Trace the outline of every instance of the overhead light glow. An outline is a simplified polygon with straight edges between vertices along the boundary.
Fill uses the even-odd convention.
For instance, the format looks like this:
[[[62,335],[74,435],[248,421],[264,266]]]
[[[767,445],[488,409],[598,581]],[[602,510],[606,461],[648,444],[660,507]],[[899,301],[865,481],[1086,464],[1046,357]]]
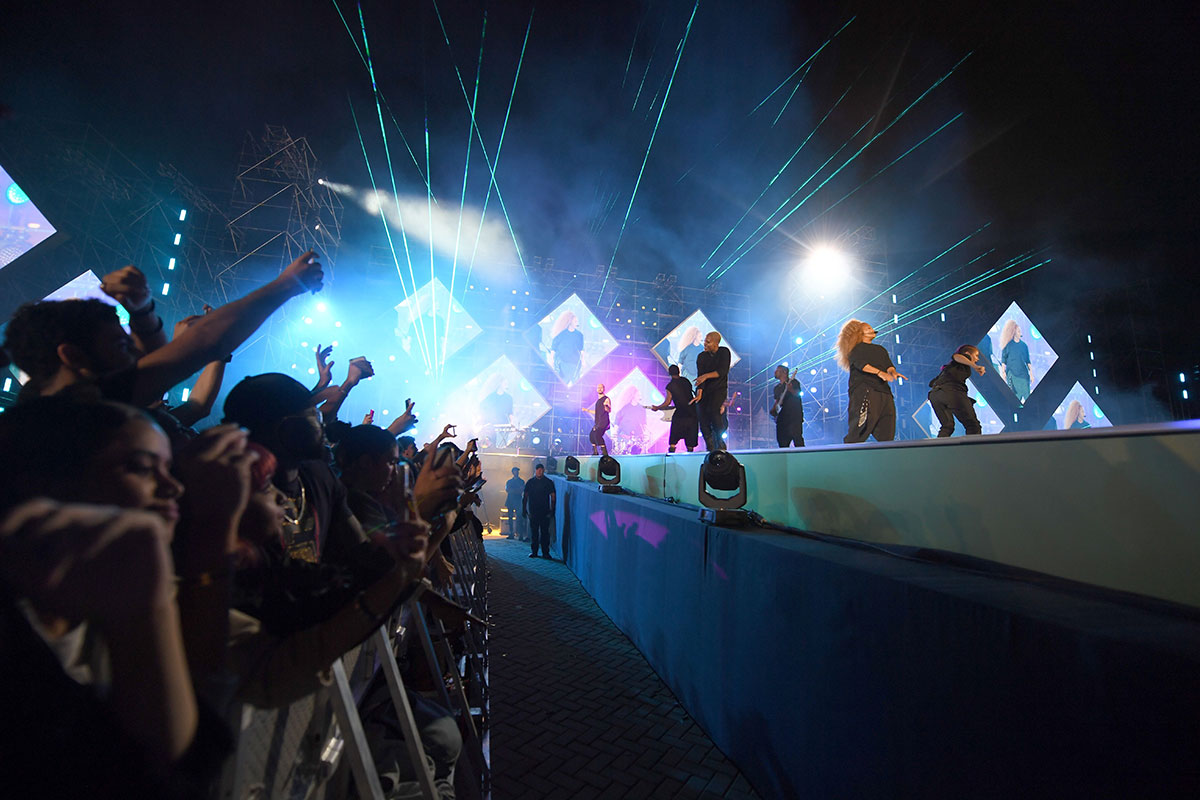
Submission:
[[[805,281],[819,291],[831,292],[841,288],[847,281],[850,271],[850,262],[846,255],[833,247],[820,246],[813,249],[805,260],[803,266],[803,273]]]

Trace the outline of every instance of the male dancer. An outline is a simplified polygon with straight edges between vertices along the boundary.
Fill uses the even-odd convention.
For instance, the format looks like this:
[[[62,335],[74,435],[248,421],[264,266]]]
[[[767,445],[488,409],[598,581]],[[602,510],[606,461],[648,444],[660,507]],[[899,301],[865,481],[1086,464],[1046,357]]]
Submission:
[[[651,410],[661,411],[674,406],[668,441],[668,453],[675,453],[678,440],[682,439],[689,452],[693,452],[698,442],[698,420],[695,405],[698,399],[693,393],[691,385],[686,378],[682,377],[680,367],[672,363],[668,369],[671,379],[665,388],[665,398],[662,404],[651,406]]]
[[[804,415],[800,384],[794,377],[790,377],[786,366],[778,365],[774,373],[777,382],[773,389],[774,401],[770,409],[770,415],[776,420],[777,430],[777,443],[780,448],[794,447],[804,447],[803,431]]]
[[[697,375],[695,382],[700,399],[697,404],[700,431],[704,437],[707,451],[726,449],[721,435],[725,427],[722,420],[722,408],[726,402],[728,391],[728,373],[730,368],[731,356],[729,349],[720,345],[721,335],[714,330],[705,335],[704,349],[696,358]]]
[[[594,425],[589,434],[589,440],[592,446],[592,454],[595,455],[599,452],[607,457],[608,451],[604,436],[610,426],[611,400],[605,393],[605,384],[597,384],[597,390],[598,398],[593,408],[583,408],[585,412],[594,415]]]

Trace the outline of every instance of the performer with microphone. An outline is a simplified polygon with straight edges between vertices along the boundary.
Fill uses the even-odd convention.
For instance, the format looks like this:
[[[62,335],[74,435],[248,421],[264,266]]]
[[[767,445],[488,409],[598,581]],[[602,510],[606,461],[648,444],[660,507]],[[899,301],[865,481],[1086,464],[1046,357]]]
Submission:
[[[597,384],[597,390],[598,398],[593,408],[583,408],[585,412],[594,415],[594,425],[589,434],[589,441],[592,446],[592,454],[597,455],[598,451],[607,457],[608,449],[604,436],[610,426],[611,400],[606,394],[604,384]]]
[[[848,397],[849,428],[844,443],[863,443],[872,434],[878,442],[891,441],[895,439],[896,417],[895,403],[890,384],[898,379],[907,378],[896,370],[886,350],[881,346],[872,343],[878,334],[870,324],[852,318],[843,327],[837,340],[837,361],[840,367],[849,372]]]
[[[725,448],[722,433],[727,426],[723,423],[722,411],[728,399],[728,377],[731,361],[731,351],[721,345],[721,334],[712,330],[704,337],[704,349],[696,357],[697,376],[695,382],[699,398],[697,405],[700,429],[709,452]]]

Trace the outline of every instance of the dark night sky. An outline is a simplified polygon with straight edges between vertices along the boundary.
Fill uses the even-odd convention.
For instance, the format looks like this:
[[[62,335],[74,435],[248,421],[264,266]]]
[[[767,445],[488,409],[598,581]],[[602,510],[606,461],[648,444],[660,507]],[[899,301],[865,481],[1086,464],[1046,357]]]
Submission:
[[[622,268],[692,273],[841,93],[851,90],[779,185],[788,193],[874,113],[866,135],[879,130],[965,55],[963,65],[781,230],[799,231],[805,222],[957,113],[958,121],[814,225],[809,232],[872,224],[886,232],[894,261],[936,251],[988,220],[990,242],[1013,251],[1049,244],[1059,266],[1022,282],[1025,292],[1041,292],[1053,306],[1092,321],[1109,312],[1133,276],[1152,279],[1166,330],[1190,323],[1198,298],[1192,275],[1196,248],[1197,12],[1176,4],[1069,4],[1049,2],[853,2],[828,4],[702,0],[697,13],[617,259]],[[229,187],[243,134],[271,121],[308,136],[332,179],[361,187],[368,183],[349,108],[359,113],[376,166],[382,162],[368,76],[332,3],[267,2],[180,4],[137,2],[28,4],[4,12],[0,101],[14,113],[89,121],[141,163],[172,162],[201,186]],[[609,261],[648,140],[667,80],[693,3],[561,0],[537,5],[497,177],[524,251],[592,264]],[[457,204],[466,142],[466,107],[452,65],[472,84],[484,10],[488,11],[477,120],[494,151],[531,6],[526,0],[492,4],[443,0],[440,7],[453,49],[448,49],[430,1],[363,3],[378,81],[405,132],[418,144],[428,118],[435,194]],[[754,105],[850,18],[855,20],[823,51],[777,124],[771,125],[794,81],[752,116]],[[736,268],[761,275],[795,257],[790,238],[776,234]],[[362,250],[380,229],[348,208],[347,223]],[[395,168],[402,193],[422,186],[409,160]],[[1172,341],[1172,363],[1198,359],[1196,346]],[[480,203],[482,163],[475,160],[468,198]],[[356,30],[357,10],[338,0]]]

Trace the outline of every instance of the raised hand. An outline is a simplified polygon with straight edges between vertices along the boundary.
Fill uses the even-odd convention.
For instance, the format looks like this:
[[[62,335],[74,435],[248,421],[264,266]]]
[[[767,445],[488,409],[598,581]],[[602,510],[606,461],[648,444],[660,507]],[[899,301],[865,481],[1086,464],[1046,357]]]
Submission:
[[[347,384],[355,385],[363,379],[372,377],[375,373],[371,364],[365,357],[356,357],[351,360],[348,367]]]
[[[332,377],[332,368],[336,362],[327,360],[331,354],[333,349],[332,345],[324,347],[319,343],[315,349],[316,365],[318,376],[318,382],[314,388],[314,391],[318,391],[324,388],[330,384]]]
[[[132,314],[144,308],[150,304],[151,300],[150,292],[145,275],[136,267],[132,265],[128,265],[106,275],[101,282],[102,291],[122,305],[126,310]]]
[[[35,499],[19,505],[0,524],[0,574],[18,593],[27,598],[40,610],[76,622],[91,618],[102,626],[140,617],[154,607],[170,603],[173,590],[173,567],[169,550],[170,534],[164,521],[154,512],[77,504],[62,504],[45,499]]]
[[[310,250],[305,252],[284,270],[277,280],[284,284],[294,296],[309,291],[315,293],[322,289],[324,276],[319,258],[315,252]]]
[[[372,409],[364,416],[362,424],[365,425],[369,425],[373,424],[374,416],[374,409]]]
[[[413,488],[414,499],[422,518],[429,519],[443,505],[454,498],[463,485],[459,470],[454,463],[447,464],[439,469],[433,467],[436,448],[431,445],[426,447],[426,457],[425,466],[420,472]]]
[[[397,417],[388,428],[389,431],[398,436],[413,428],[417,423],[417,419],[414,413],[415,402],[411,399],[405,399],[405,412]]]
[[[190,535],[186,537],[185,553],[181,557],[190,566],[206,568],[234,549],[238,524],[249,499],[251,489],[250,467],[258,458],[258,453],[246,448],[248,433],[234,424],[225,424],[208,429],[181,450],[176,461],[176,470],[187,491],[180,500]]]

